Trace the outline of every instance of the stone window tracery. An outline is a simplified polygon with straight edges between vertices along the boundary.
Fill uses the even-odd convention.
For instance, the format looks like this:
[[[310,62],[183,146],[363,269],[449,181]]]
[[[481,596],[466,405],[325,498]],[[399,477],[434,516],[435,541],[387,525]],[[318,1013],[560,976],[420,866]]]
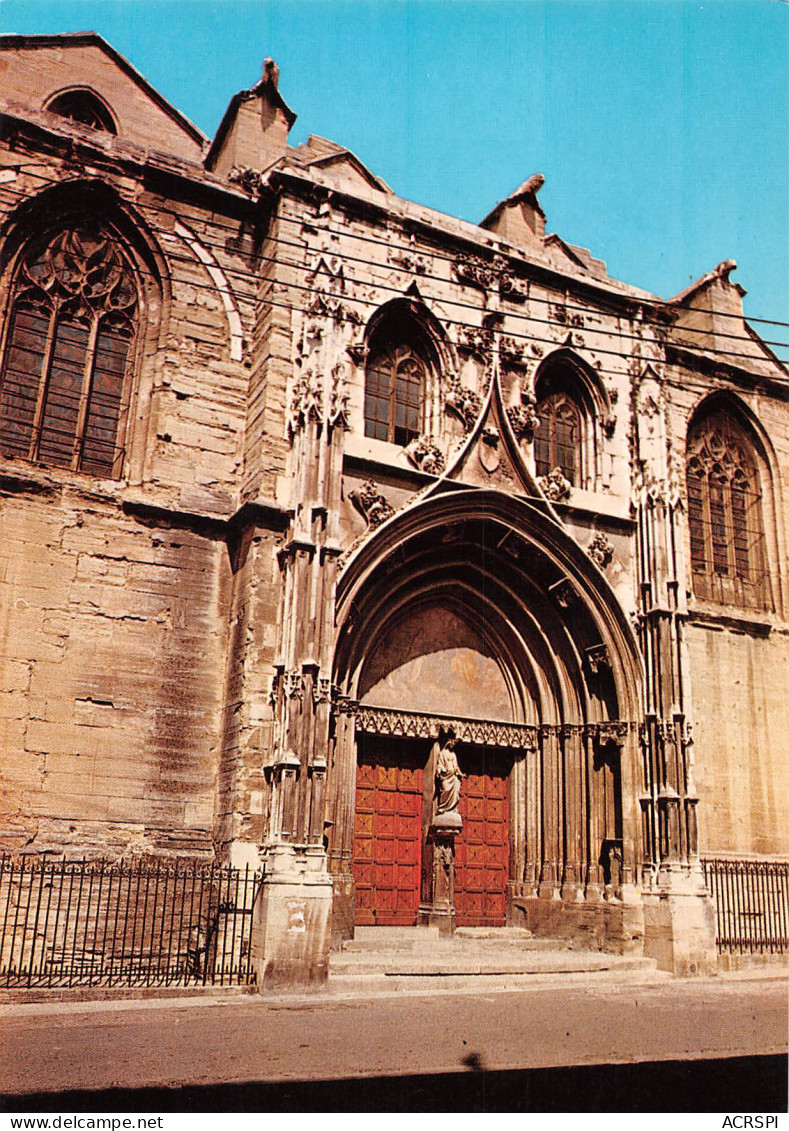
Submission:
[[[126,382],[135,337],[138,308],[137,289],[131,267],[111,237],[94,226],[83,225],[62,230],[42,248],[39,243],[28,251],[17,270],[2,364],[2,383],[0,387],[0,450],[4,456],[23,458],[104,477],[119,476],[125,418]]]
[[[426,367],[420,357],[409,346],[396,346],[372,355],[366,370],[364,415],[366,436],[405,446],[421,434],[422,403],[426,378]]]
[[[534,451],[537,476],[548,476],[557,466],[571,485],[579,485],[581,432],[581,414],[577,406],[567,393],[559,392],[545,396],[539,403],[537,410],[538,419],[534,441]]]
[[[728,413],[720,411],[708,416],[692,428],[688,437],[686,466],[691,567],[694,593],[699,598],[751,608],[769,608],[771,604],[764,537],[761,484],[753,447],[744,432]]]

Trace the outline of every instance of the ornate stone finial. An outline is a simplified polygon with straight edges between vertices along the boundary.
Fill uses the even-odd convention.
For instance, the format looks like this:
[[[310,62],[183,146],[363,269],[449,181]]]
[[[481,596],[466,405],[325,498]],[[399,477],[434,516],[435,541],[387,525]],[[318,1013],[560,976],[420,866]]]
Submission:
[[[384,496],[378,492],[377,484],[372,480],[368,480],[361,487],[351,491],[349,497],[351,501],[370,527],[376,527],[394,515],[394,509],[388,502]]]
[[[729,277],[732,272],[737,270],[738,264],[734,259],[727,259],[718,264],[713,270],[711,274],[725,282],[730,282]]]
[[[550,471],[548,475],[539,477],[537,481],[547,498],[552,502],[560,501],[569,497],[573,485],[565,478],[560,467],[556,467]]]
[[[266,57],[263,63],[261,83],[268,83],[276,90],[278,89],[279,79],[279,67],[272,57]]]
[[[545,183],[545,176],[537,172],[526,180],[518,191],[518,195],[537,195]]]

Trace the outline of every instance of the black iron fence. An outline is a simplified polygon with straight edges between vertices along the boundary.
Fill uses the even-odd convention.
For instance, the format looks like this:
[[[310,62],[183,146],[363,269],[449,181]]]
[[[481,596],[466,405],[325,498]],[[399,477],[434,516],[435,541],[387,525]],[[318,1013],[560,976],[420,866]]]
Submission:
[[[178,986],[217,984],[249,984],[256,980],[251,961],[253,907],[261,879],[260,871],[189,862],[137,861],[128,864],[99,861],[15,861],[5,857],[0,860],[0,986],[12,988],[97,985]]]
[[[716,905],[717,945],[720,952],[743,954],[774,953],[781,954],[789,952],[789,862],[779,862],[744,860],[702,859],[705,881]]]

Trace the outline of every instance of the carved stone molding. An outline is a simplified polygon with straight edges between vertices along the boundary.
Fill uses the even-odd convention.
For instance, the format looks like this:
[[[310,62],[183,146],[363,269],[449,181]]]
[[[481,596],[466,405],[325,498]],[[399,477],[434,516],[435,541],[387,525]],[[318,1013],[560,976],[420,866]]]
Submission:
[[[421,436],[411,441],[404,450],[409,462],[420,470],[433,475],[440,475],[445,469],[445,458],[439,447],[433,442],[429,436]]]
[[[560,468],[556,466],[548,475],[539,477],[537,481],[548,499],[553,502],[560,501],[569,497],[572,487],[571,483],[565,478]]]
[[[524,302],[527,296],[527,286],[516,278],[510,269],[506,259],[501,256],[496,256],[492,263],[486,263],[479,259],[469,256],[460,256],[454,261],[453,268],[456,278],[461,282],[475,287],[487,293],[497,291],[501,298],[511,302]]]
[[[587,554],[601,570],[605,570],[612,560],[614,551],[614,546],[605,534],[601,532],[597,532],[587,548]]]
[[[514,749],[535,750],[538,744],[538,728],[531,725],[457,719],[359,705],[356,711],[356,725],[358,730],[368,733],[401,737],[436,739],[441,728],[453,727],[458,741],[476,745],[490,745]]]
[[[453,269],[457,279],[462,283],[471,285],[486,292],[493,290],[497,282],[497,272],[492,264],[487,264],[478,259],[468,256],[458,256],[453,264]]]
[[[459,742],[480,745],[489,745],[518,750],[537,751],[541,740],[552,738],[570,739],[574,737],[590,738],[602,745],[609,743],[622,747],[628,733],[637,729],[639,724],[625,720],[613,720],[602,723],[567,723],[534,725],[463,719],[366,706],[342,696],[337,696],[336,707],[338,713],[355,715],[357,729],[365,733],[435,740],[441,729],[453,728]]]
[[[323,393],[321,377],[312,370],[308,370],[299,377],[293,387],[288,418],[288,427],[291,437],[309,420],[320,420],[321,416],[322,398]]]
[[[376,527],[391,517],[395,512],[384,496],[378,492],[377,484],[372,480],[368,480],[360,487],[350,492],[349,498],[370,527]]]
[[[338,298],[321,292],[313,297],[306,309],[308,314],[314,317],[327,318],[336,323],[348,323],[360,325],[362,320],[358,312]]]
[[[458,344],[460,348],[465,350],[485,364],[490,362],[493,345],[493,332],[488,328],[467,327],[462,330]]]
[[[365,342],[352,344],[347,347],[347,352],[351,358],[354,364],[361,367],[365,365],[369,354],[369,348],[367,344]]]
[[[346,429],[350,429],[350,390],[344,365],[337,365],[332,369],[332,374],[328,420],[329,425],[333,427],[338,425]]]
[[[587,734],[600,746],[613,745],[620,748],[624,745],[631,726],[628,722],[616,720],[599,723],[592,723],[587,725]]]
[[[285,697],[289,699],[297,698],[301,699],[304,689],[304,684],[303,673],[298,669],[287,669],[282,672],[280,677],[281,683]]]

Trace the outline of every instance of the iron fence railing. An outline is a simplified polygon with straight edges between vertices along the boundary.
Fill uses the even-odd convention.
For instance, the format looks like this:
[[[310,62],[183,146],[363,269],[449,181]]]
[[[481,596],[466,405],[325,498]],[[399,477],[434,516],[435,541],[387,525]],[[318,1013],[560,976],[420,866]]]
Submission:
[[[717,947],[720,952],[742,954],[789,953],[789,863],[781,862],[745,860],[702,859],[705,881],[716,905]]]
[[[133,862],[16,860],[3,857],[0,861],[0,986],[13,988],[100,985],[177,986],[219,984],[250,984],[256,979],[251,962],[253,908],[262,874],[248,867],[242,870],[213,864],[142,860]]]

